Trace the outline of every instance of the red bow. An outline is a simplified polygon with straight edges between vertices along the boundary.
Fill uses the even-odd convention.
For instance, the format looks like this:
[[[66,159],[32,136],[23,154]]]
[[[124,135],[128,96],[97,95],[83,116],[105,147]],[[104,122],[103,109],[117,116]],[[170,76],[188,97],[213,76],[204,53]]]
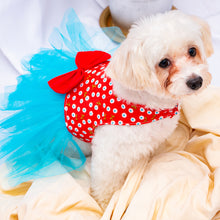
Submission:
[[[87,51],[85,52],[78,52],[75,59],[75,62],[78,68],[78,69],[75,70],[56,77],[52,79],[48,82],[49,85],[55,92],[63,94],[67,93],[81,82],[84,76],[84,72],[85,70],[93,67],[94,66],[104,62],[111,58],[111,55],[107,53],[100,51]]]

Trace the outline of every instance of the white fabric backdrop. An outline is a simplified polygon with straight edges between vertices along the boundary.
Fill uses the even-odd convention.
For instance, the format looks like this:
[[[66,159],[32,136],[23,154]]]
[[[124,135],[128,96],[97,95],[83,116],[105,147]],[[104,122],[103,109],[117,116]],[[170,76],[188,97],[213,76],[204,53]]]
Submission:
[[[42,47],[49,47],[48,38],[53,28],[59,26],[59,25],[66,10],[72,8],[76,11],[82,22],[97,27],[100,14],[104,8],[108,5],[108,0],[28,0],[5,0],[0,2],[0,28],[1,32],[0,37],[0,91],[2,91],[3,86],[6,85],[15,84],[17,75],[22,73],[20,62],[23,57],[27,55],[32,54]],[[205,19],[210,24],[212,32],[215,54],[209,59],[210,71],[213,76],[212,84],[216,86],[220,86],[220,68],[219,64],[220,58],[220,0],[210,0],[174,0],[174,5],[178,8],[185,12],[197,15]]]

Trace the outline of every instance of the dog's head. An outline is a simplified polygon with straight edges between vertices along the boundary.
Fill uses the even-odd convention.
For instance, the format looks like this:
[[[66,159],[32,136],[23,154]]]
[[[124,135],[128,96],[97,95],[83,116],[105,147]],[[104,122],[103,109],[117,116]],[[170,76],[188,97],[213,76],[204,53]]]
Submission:
[[[113,79],[117,81],[122,85],[132,90],[142,91],[146,91],[154,95],[161,96],[168,96],[172,98],[178,99],[183,96],[191,94],[201,90],[209,85],[211,80],[211,76],[208,70],[206,58],[210,56],[213,52],[210,29],[207,23],[196,17],[184,14],[176,10],[164,14],[160,14],[147,18],[141,20],[132,26],[126,39],[114,54],[107,70],[108,75]]]

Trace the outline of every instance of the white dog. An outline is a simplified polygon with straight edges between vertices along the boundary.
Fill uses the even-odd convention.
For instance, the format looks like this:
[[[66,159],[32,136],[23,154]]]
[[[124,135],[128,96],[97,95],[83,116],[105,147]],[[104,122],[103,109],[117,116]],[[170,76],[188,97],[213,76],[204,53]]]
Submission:
[[[49,85],[57,92],[66,94],[64,105],[66,125],[71,134],[75,136],[80,146],[88,155],[92,149],[91,174],[91,193],[103,207],[107,205],[113,193],[121,187],[131,167],[141,158],[148,160],[161,143],[172,133],[176,126],[179,118],[178,110],[181,98],[187,95],[195,94],[208,86],[211,80],[206,59],[212,52],[211,36],[208,25],[198,18],[184,14],[178,11],[172,11],[143,19],[133,25],[126,39],[117,50],[109,62],[110,55],[100,51],[77,52],[75,63],[78,69],[54,78],[49,81]],[[57,57],[57,53],[45,50],[32,58],[29,64],[33,77],[29,74],[19,77],[17,88],[13,94],[9,96],[9,100],[5,110],[18,110],[13,116],[1,123],[0,129],[4,135],[5,130],[9,129],[9,137],[0,140],[1,144],[0,148],[2,161],[6,163],[9,168],[9,176],[16,180],[16,184],[37,177],[40,169],[47,167],[57,159],[67,166],[76,168],[82,165],[83,160],[67,158],[79,153],[77,146],[69,152],[59,148],[66,145],[72,146],[72,138],[67,137],[62,125],[57,121],[63,119],[62,110],[62,96],[56,96],[52,93],[48,93],[47,81],[52,72],[56,71],[56,65],[51,69],[54,63],[50,64],[47,71],[41,70],[41,64],[45,68],[44,57]],[[58,54],[60,58],[69,60],[72,58]]]
[[[126,40],[124,41],[114,54],[110,62],[105,70],[105,74],[110,77],[113,84],[113,93],[118,97],[124,100],[128,103],[135,103],[157,111],[156,115],[162,110],[172,111],[178,103],[179,106],[182,97],[196,93],[209,85],[211,80],[206,59],[213,52],[209,27],[206,23],[198,18],[184,14],[176,10],[164,14],[160,14],[143,19],[132,26]],[[167,117],[161,120],[155,122],[138,125],[127,126],[113,125],[103,125],[96,128],[94,137],[92,141],[92,161],[91,166],[92,190],[92,194],[104,208],[110,199],[113,193],[121,187],[129,170],[140,158],[145,157],[147,161],[155,150],[173,131],[176,127],[179,117],[178,113],[171,117]],[[85,147],[85,143],[78,141],[81,147]]]

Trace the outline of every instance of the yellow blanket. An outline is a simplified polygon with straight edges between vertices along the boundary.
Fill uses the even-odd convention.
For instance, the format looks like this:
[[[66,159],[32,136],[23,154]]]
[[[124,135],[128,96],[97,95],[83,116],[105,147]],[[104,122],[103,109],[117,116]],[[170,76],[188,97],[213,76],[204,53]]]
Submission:
[[[4,187],[4,182],[0,180],[0,220],[58,220],[79,220],[83,219],[88,220],[117,220],[121,219],[126,220],[214,220],[220,220],[220,88],[209,88],[200,95],[186,98],[183,102],[181,119],[177,128],[173,134],[166,142],[162,144],[157,153],[153,157],[150,162],[140,161],[130,172],[121,190],[115,193],[106,210],[104,212],[89,194],[89,187],[90,183],[89,172],[89,159],[84,171],[47,178],[37,180],[32,183],[26,183],[22,184],[16,188],[8,190]],[[4,172],[3,167],[1,167],[0,172]]]

